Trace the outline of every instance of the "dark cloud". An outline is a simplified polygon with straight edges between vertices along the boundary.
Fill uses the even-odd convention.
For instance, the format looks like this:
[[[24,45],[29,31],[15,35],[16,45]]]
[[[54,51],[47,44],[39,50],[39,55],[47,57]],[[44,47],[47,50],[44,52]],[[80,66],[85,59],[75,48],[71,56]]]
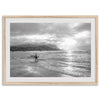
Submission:
[[[11,36],[22,35],[26,35],[35,34],[33,35],[38,34],[48,34],[46,33],[51,34],[56,34],[57,37],[61,37],[67,35],[72,35],[72,31],[68,25],[68,23],[55,23],[57,24],[53,23],[11,23],[10,26],[10,30]]]
[[[40,25],[36,23],[11,23],[10,26],[10,30],[11,36],[17,35],[21,35],[28,34],[26,35],[34,33],[37,34],[35,33],[39,32]]]
[[[74,29],[77,29],[75,30],[79,32],[82,31],[87,31],[85,30],[90,31],[91,29],[91,23],[85,23],[81,24]]]

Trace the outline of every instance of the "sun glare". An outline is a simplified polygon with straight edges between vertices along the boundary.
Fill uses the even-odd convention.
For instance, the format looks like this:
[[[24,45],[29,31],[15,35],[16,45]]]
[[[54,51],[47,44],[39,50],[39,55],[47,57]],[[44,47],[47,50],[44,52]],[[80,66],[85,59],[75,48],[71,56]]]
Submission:
[[[65,50],[69,50],[73,48],[76,44],[77,43],[76,40],[75,40],[72,38],[63,38],[59,44],[59,48]]]

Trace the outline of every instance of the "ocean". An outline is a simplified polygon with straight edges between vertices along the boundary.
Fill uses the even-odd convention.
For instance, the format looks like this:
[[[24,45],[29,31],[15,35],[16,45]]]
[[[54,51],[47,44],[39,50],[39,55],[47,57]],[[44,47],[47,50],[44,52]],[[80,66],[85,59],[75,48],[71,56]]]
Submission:
[[[66,51],[68,52],[62,51],[14,51],[12,52],[11,50],[10,55],[10,76],[13,77],[91,77],[91,53],[87,51]],[[39,57],[37,62],[35,62],[35,59],[31,56],[34,55],[37,54]]]

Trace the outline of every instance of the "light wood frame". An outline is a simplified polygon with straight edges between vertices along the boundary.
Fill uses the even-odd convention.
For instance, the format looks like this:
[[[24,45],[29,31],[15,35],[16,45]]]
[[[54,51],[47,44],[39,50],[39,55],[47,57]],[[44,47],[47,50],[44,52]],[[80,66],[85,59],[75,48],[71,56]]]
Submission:
[[[80,15],[76,16],[78,15],[72,16],[73,15],[69,16],[3,16],[3,85],[97,85],[98,83],[98,16],[96,15],[87,15],[89,16],[85,15]],[[96,59],[96,64],[95,66],[96,70],[95,75],[96,73],[95,77],[96,81],[94,82],[6,82],[6,18],[95,18],[95,47],[96,53],[95,51]]]

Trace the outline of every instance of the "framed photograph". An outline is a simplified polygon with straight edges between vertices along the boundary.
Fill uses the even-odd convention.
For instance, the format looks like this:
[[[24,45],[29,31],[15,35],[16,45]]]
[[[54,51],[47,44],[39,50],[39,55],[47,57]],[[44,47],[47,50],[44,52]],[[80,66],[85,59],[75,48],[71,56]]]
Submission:
[[[97,46],[98,37],[97,35],[98,31],[98,16],[92,15],[94,16],[3,16],[3,84],[6,85],[97,85],[98,81],[97,60],[97,55],[98,55],[97,51],[98,45]]]

